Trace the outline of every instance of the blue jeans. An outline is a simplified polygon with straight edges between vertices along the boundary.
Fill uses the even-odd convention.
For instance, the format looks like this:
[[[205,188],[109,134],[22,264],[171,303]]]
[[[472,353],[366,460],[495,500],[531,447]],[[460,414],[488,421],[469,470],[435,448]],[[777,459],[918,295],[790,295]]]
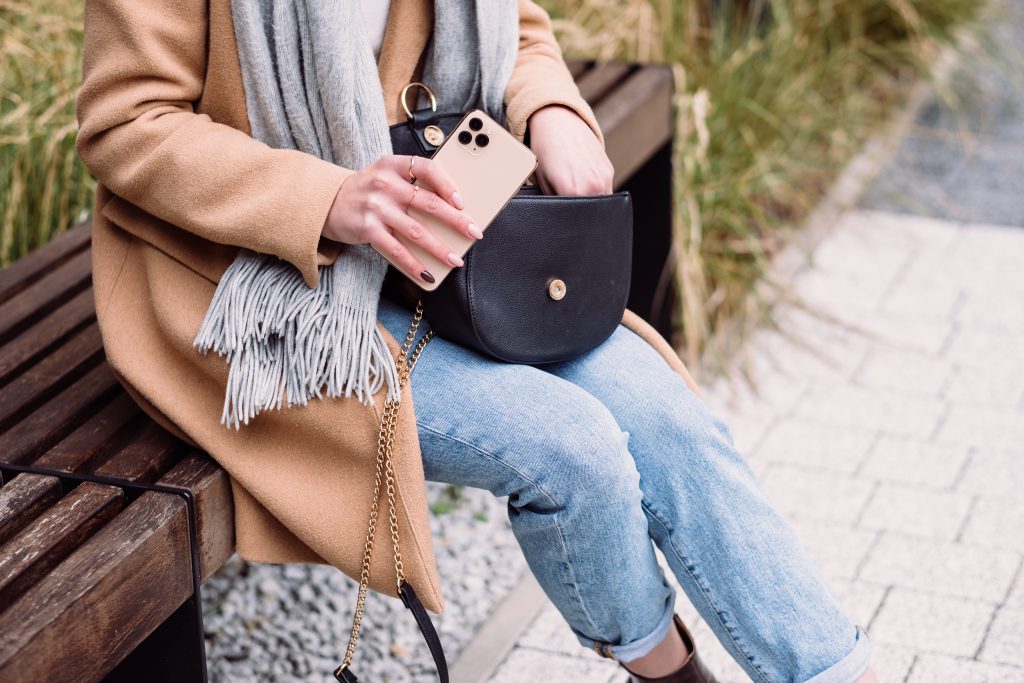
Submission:
[[[424,349],[410,377],[425,476],[429,480],[485,489],[507,498],[511,528],[535,577],[583,646],[624,663],[648,653],[672,628],[676,592],[666,581],[651,543],[657,544],[686,594],[727,650],[755,682],[854,682],[868,667],[871,645],[864,632],[844,615],[819,572],[799,546],[795,534],[770,503],[745,459],[735,450],[729,430],[648,342],[621,323],[605,342],[580,357],[552,364],[530,365],[501,362],[435,335]],[[382,296],[377,317],[401,345],[413,313],[403,305]],[[416,341],[430,328],[423,319]]]

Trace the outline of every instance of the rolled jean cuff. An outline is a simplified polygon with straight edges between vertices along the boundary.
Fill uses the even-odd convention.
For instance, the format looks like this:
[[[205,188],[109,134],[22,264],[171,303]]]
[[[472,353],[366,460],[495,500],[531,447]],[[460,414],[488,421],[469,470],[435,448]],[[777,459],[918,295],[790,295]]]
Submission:
[[[856,626],[856,643],[852,650],[838,662],[807,680],[806,683],[853,683],[867,670],[870,664],[871,652],[871,643],[862,627]]]
[[[630,642],[618,644],[611,644],[601,641],[596,641],[576,633],[577,638],[582,645],[604,657],[615,659],[622,662],[629,662],[647,654],[663,641],[673,624],[673,620],[675,609],[675,598],[666,601],[666,606],[655,628],[648,634]]]

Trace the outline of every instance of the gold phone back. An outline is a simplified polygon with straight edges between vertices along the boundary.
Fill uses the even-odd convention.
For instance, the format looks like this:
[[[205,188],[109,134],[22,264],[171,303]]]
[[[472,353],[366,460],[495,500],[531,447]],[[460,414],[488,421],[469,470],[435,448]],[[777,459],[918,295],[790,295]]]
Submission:
[[[531,150],[483,111],[477,109],[469,112],[431,158],[448,172],[456,186],[465,206],[465,211],[486,234],[486,228],[517,191],[537,166],[537,159]],[[462,258],[475,241],[424,212],[411,208],[408,214],[422,223]],[[437,259],[397,232],[396,237],[421,261],[436,279],[432,284],[425,283],[415,274],[405,273],[404,269],[396,267],[426,292],[436,289],[453,268],[449,263]],[[470,132],[474,140],[469,144],[462,144],[457,137],[462,130]],[[473,131],[468,123],[474,118],[478,118],[484,123],[480,131]],[[483,147],[476,144],[477,134],[485,133],[490,141]],[[417,185],[426,185],[418,180]]]

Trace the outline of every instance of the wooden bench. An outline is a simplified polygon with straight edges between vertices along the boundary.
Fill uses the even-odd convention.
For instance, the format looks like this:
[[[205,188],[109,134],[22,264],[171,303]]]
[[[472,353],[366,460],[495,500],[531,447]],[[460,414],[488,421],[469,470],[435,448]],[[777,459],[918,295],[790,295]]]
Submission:
[[[95,317],[91,284],[90,221],[85,222],[0,272],[0,681],[8,683],[72,678],[77,681],[206,681],[206,668],[199,586],[225,563],[234,551],[231,490],[227,476],[208,455],[190,449],[149,419],[123,391],[105,361]],[[573,72],[607,134],[608,148],[617,169],[616,183],[637,195],[636,278],[629,306],[650,320],[651,266],[665,263],[669,227],[667,146],[671,138],[671,74],[663,67],[572,62]]]

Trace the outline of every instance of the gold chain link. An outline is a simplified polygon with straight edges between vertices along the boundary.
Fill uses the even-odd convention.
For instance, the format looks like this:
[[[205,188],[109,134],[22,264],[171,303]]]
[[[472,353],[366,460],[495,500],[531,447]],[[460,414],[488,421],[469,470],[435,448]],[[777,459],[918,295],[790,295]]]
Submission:
[[[385,474],[391,535],[394,553],[396,580],[396,596],[404,580],[404,571],[400,555],[398,522],[395,506],[395,481],[392,463],[393,443],[400,403],[386,397],[379,434],[375,478],[367,535],[365,540],[359,590],[353,623],[344,660],[336,671],[336,675],[351,664],[360,632],[369,578],[370,562],[375,532],[382,472]],[[419,356],[434,332],[430,330],[424,335],[410,356],[406,358],[414,340],[423,312],[423,300],[419,300],[398,358],[399,392],[404,387]]]

